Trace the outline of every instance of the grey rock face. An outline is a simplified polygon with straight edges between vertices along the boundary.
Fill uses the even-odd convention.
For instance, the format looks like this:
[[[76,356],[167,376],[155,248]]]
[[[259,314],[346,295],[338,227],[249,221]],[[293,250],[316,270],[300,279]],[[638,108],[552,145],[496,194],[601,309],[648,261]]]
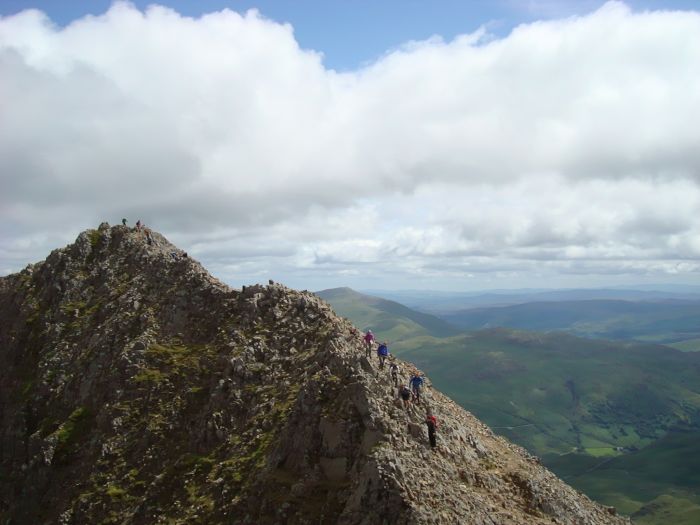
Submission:
[[[274,282],[231,290],[160,235],[107,224],[81,234],[73,245],[52,252],[46,260],[0,281],[0,523],[126,523],[130,524],[171,523],[340,523],[344,524],[417,523],[519,524],[524,523],[609,524],[628,522],[569,488],[523,450],[494,435],[487,427],[434,389],[426,389],[423,404],[406,409],[395,403],[390,376],[365,357],[360,339],[349,322],[336,316],[328,305],[310,293],[293,291]],[[424,420],[427,407],[439,420],[438,449],[430,450]],[[414,367],[409,363],[399,363],[406,374]]]

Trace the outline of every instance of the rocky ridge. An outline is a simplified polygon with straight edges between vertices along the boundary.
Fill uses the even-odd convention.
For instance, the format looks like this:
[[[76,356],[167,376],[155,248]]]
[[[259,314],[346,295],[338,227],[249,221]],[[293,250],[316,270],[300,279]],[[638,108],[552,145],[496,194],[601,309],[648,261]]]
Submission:
[[[629,523],[567,486],[522,449],[493,434],[485,425],[434,389],[427,388],[424,404],[406,411],[398,404],[388,372],[364,356],[360,338],[350,322],[335,315],[329,305],[310,293],[291,290],[278,284],[230,289],[160,235],[104,224],[82,233],[72,245],[52,252],[46,260],[0,280],[0,524],[167,523],[339,523],[606,524]],[[437,451],[430,450],[424,418],[427,408],[440,420]],[[404,372],[413,365],[399,362]]]

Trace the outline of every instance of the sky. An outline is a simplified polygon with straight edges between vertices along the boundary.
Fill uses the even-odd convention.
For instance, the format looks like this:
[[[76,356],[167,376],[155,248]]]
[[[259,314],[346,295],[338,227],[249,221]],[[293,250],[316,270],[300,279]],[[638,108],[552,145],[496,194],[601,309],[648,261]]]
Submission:
[[[272,279],[297,288],[421,289],[465,291],[500,288],[591,287],[639,284],[700,284],[700,21],[700,12],[688,1],[597,1],[293,2],[67,2],[3,0],[0,11],[0,275],[12,273],[73,241],[79,232],[105,221],[142,220],[202,262],[214,275],[235,286]]]

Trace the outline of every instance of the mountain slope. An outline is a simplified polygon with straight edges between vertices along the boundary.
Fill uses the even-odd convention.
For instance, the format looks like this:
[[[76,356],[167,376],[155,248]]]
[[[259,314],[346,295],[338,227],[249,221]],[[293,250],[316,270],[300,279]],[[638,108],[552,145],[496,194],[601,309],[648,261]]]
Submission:
[[[279,285],[251,286],[239,291],[229,289],[157,233],[150,243],[142,232],[105,225],[80,235],[75,244],[51,253],[47,260],[0,280],[0,517],[3,523],[366,523],[581,523],[594,524],[627,522],[572,490],[521,449],[492,434],[488,428],[437,391],[428,391],[426,404],[442,423],[437,452],[426,447],[423,407],[405,411],[394,404],[389,377],[364,356],[352,326],[312,294],[296,292]]]
[[[336,288],[316,292],[317,295],[331,304],[336,312],[343,316],[351,319],[364,330],[369,328],[376,332],[381,333],[383,338],[393,341],[421,335],[431,335],[437,337],[444,337],[458,334],[460,330],[439,318],[431,315],[416,311],[396,302],[372,296],[359,293],[349,288]]]
[[[417,336],[398,341],[391,349],[399,355],[413,361],[429,373],[437,386],[492,427],[496,431],[540,456],[545,464],[569,483],[598,501],[613,506],[647,524],[692,523],[700,510],[700,499],[695,495],[697,484],[688,458],[698,452],[697,434],[700,428],[700,354],[684,355],[665,346],[628,342],[583,339],[564,333],[519,332],[507,329],[490,329],[447,338]],[[542,323],[556,322],[556,304],[548,304],[552,312],[540,311],[542,317],[532,316],[532,320]],[[662,313],[658,304],[652,306],[652,315]]]

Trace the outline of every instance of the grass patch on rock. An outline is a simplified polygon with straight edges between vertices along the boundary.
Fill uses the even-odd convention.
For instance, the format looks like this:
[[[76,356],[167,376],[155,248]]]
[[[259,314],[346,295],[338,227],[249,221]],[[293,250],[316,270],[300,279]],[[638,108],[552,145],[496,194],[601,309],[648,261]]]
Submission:
[[[65,421],[55,430],[54,434],[56,438],[56,447],[54,457],[55,461],[61,463],[67,461],[73,453],[77,450],[78,446],[87,436],[93,424],[94,418],[93,414],[85,407],[80,407],[75,409]]]

